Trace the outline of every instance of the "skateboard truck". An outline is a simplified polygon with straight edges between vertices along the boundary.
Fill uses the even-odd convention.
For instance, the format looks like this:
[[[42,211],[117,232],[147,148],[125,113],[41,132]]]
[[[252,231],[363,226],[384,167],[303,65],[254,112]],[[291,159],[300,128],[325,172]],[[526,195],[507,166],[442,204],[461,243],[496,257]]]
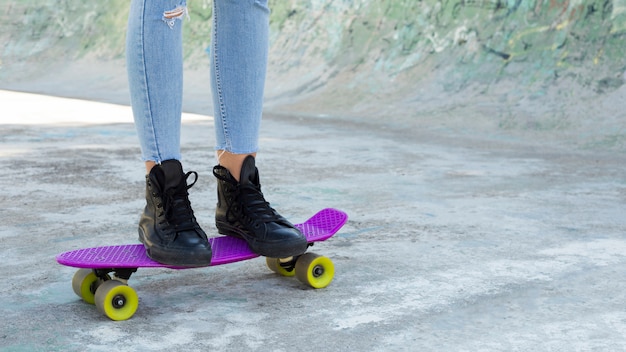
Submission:
[[[109,274],[113,272],[113,277],[122,283],[127,284],[128,280],[130,279],[131,275],[137,271],[137,268],[109,268],[105,269],[93,269],[94,274],[103,281],[111,280],[112,279]]]
[[[299,256],[293,256],[291,257],[278,259],[279,265],[282,268],[287,272],[291,273],[295,269],[295,265],[297,260]]]

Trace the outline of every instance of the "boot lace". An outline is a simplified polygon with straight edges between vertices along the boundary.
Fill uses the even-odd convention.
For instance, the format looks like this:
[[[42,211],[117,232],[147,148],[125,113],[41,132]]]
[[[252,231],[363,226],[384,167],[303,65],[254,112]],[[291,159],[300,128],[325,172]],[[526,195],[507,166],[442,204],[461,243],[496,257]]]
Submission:
[[[193,230],[198,226],[188,197],[188,190],[196,183],[198,176],[195,170],[187,173],[181,182],[176,187],[167,189],[163,195],[163,209],[165,216],[164,222],[167,221],[168,225],[174,229],[177,233],[188,230]],[[194,179],[192,183],[188,185],[187,180],[192,175],[194,175]]]
[[[256,228],[260,227],[260,223],[266,223],[277,222],[283,220],[281,216],[275,211],[265,199],[261,190],[261,186],[248,183],[243,185],[239,184],[233,179],[228,178],[221,175],[218,168],[214,168],[214,176],[220,180],[225,182],[229,185],[225,190],[229,199],[227,213],[233,215],[240,220],[252,224]],[[242,217],[239,217],[240,212]]]
[[[247,184],[239,187],[237,194],[235,196],[236,202],[231,207],[235,204],[241,204],[243,209],[243,217],[246,222],[254,223],[258,228],[259,222],[266,223],[281,221],[281,218],[265,199],[263,193],[261,192],[260,185],[258,186]]]

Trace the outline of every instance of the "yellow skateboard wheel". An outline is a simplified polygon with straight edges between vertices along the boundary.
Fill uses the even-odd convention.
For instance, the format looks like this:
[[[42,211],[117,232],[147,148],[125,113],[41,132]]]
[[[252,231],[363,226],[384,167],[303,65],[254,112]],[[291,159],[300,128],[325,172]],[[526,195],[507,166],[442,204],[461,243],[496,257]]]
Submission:
[[[283,276],[290,277],[291,277],[295,275],[295,270],[287,270],[285,267],[281,266],[282,259],[278,258],[268,258],[270,257],[266,258],[266,263],[269,269],[278,274]],[[288,260],[293,260],[292,258]]]
[[[296,276],[301,282],[317,289],[327,287],[333,279],[335,270],[333,262],[329,258],[312,253],[306,253],[298,258],[295,268]]]
[[[98,283],[99,279],[91,269],[79,269],[74,275],[72,281],[72,287],[77,296],[87,303],[94,304],[94,296]]]
[[[139,301],[135,290],[128,286],[116,280],[108,280],[101,284],[96,291],[95,296],[95,304],[98,310],[110,319],[117,321],[122,320],[126,320],[132,317],[137,310]]]

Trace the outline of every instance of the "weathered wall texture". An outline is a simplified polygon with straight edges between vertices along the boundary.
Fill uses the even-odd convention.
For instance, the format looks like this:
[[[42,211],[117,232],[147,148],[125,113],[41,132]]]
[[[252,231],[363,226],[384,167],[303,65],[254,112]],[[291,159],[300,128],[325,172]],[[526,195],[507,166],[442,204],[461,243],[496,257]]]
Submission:
[[[625,149],[626,115],[623,111],[626,25],[626,0],[533,0],[272,0],[272,34],[267,105],[270,110],[316,115],[328,115],[421,128],[499,133],[543,139],[564,139],[581,147]],[[80,2],[65,0],[0,0],[3,15],[0,33],[0,80],[14,81],[38,72],[31,67],[44,67],[51,62],[71,62],[96,58],[100,60],[121,60],[128,0],[111,0],[104,2]],[[185,46],[188,66],[192,69],[206,65],[211,13],[209,0],[189,0],[192,20],[186,23]]]

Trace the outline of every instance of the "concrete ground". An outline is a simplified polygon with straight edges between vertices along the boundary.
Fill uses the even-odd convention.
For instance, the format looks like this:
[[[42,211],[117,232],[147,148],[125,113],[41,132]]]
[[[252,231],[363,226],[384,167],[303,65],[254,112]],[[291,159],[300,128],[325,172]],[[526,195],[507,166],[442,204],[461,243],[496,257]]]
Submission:
[[[337,270],[334,282],[325,290],[308,289],[294,279],[278,277],[267,269],[262,258],[218,267],[187,270],[141,270],[129,281],[140,296],[139,310],[131,320],[113,323],[73,294],[70,281],[75,269],[56,264],[55,257],[60,252],[84,247],[136,242],[136,225],[143,202],[143,171],[129,107],[19,93],[0,91],[0,168],[0,239],[2,258],[0,351],[289,351],[626,351],[626,159],[623,155],[542,147],[519,143],[443,137],[329,119],[269,115],[264,121],[259,164],[264,191],[271,204],[296,223],[327,206],[345,210],[351,218],[339,234],[313,249],[333,259]],[[198,218],[210,234],[216,235],[212,221],[215,193],[212,119],[206,116],[186,115],[183,126],[184,166],[201,174],[190,195]]]

